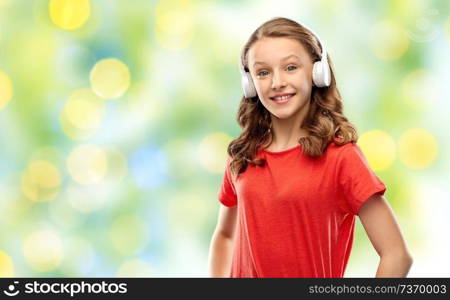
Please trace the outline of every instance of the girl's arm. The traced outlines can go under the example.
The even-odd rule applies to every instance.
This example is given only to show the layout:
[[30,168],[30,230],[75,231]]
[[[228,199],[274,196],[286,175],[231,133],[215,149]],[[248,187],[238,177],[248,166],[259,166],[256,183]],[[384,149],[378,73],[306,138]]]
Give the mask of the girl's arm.
[[209,259],[209,272],[211,277],[230,277],[232,257],[237,215],[237,206],[231,207],[227,207],[221,204],[217,225],[211,240]]
[[413,260],[407,248],[406,243],[403,237],[398,224],[391,208],[386,200],[383,196],[378,194],[371,197],[362,205],[358,213],[360,219],[372,244],[380,257],[380,262],[377,270],[376,277],[406,277],[412,264]]

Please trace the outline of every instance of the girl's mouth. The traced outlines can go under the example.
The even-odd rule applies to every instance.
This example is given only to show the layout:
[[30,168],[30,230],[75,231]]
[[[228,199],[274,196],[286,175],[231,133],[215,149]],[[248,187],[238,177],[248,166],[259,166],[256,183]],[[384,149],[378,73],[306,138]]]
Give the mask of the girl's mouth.
[[292,97],[296,95],[295,93],[287,95],[280,97],[271,97],[270,99],[278,104],[283,104],[288,102]]

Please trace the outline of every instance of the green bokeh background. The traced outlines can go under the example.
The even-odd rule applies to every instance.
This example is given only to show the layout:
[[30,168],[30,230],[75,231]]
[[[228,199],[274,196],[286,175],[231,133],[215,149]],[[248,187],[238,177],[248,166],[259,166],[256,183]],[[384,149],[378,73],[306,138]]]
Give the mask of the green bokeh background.
[[[419,169],[409,168],[398,155],[389,167],[376,172],[388,187],[386,196],[394,209],[415,261],[410,273],[412,277],[450,276],[448,229],[450,225],[449,145],[450,1],[359,1],[355,0],[273,1],[232,1],[178,0],[158,1],[92,0],[89,18],[78,29],[66,30],[51,22],[48,0],[0,0],[0,69],[11,81],[13,96],[0,112],[0,276],[36,277],[47,276],[93,277],[102,276],[207,277],[207,258],[210,238],[215,226],[219,206],[217,192],[222,178],[227,143],[240,134],[235,118],[242,93],[237,63],[241,48],[253,30],[271,17],[282,16],[303,22],[319,34],[333,60],[338,84],[344,103],[344,112],[361,134],[373,130],[383,130],[397,143],[406,131],[417,127],[427,131],[437,142],[438,154],[428,166]],[[103,113],[99,124],[89,136],[76,139],[64,132],[60,116],[73,91],[91,88],[90,73],[96,63],[107,58],[116,58],[128,66],[131,82],[125,93],[118,98],[102,100]],[[68,160],[73,150],[85,145],[93,145],[106,153],[106,172],[98,183],[82,184],[71,174]],[[52,197],[32,199],[24,192],[23,179],[32,161],[49,161],[61,177]],[[358,220],[353,251],[345,275],[370,277],[375,274],[378,257]]]

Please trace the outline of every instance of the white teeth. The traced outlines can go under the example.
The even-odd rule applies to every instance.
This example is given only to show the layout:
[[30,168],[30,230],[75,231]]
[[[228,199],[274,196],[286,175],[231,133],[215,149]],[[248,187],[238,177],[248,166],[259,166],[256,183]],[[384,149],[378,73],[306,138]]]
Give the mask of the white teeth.
[[292,96],[294,95],[284,95],[286,96],[278,97],[273,98],[277,101],[285,100],[286,99],[291,97]]

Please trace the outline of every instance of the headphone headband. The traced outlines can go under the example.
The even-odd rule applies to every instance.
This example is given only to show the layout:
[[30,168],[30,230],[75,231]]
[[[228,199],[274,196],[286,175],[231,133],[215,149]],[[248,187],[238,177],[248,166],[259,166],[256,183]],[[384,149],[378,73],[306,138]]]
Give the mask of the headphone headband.
[[[320,58],[321,61],[328,61],[327,56],[327,52],[325,46],[322,42],[320,38],[311,28],[307,26],[302,23],[296,21],[296,23],[303,27],[309,31],[310,31],[312,35],[316,38],[321,49]],[[244,61],[244,57],[241,56],[240,59],[240,66],[243,71],[245,71]]]
[[318,41],[319,45],[321,49],[320,58],[321,56],[321,61],[327,61],[327,52],[325,47],[318,35],[311,29],[305,25],[301,23],[297,22],[300,25],[312,33],[313,37],[314,35]]

